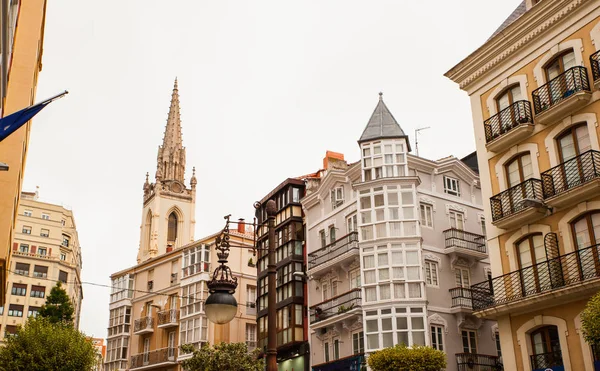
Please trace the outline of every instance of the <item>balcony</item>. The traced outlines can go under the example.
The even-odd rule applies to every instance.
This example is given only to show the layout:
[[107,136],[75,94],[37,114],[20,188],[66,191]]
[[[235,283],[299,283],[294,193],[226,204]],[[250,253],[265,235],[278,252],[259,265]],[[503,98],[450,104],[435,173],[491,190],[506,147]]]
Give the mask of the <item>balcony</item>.
[[134,321],[134,335],[141,335],[151,333],[155,332],[153,328],[154,324],[154,318],[149,316],[147,317],[143,317]]
[[534,131],[534,125],[530,101],[522,100],[514,103],[488,119],[484,122],[484,126],[486,138],[486,146],[489,151],[498,152],[506,149],[529,136]]
[[455,355],[458,367],[458,371],[469,371],[473,370],[482,371],[498,371],[503,370],[502,362],[500,357],[491,355],[478,354],[472,353],[459,353]]
[[179,316],[179,310],[175,309],[158,312],[158,328],[169,328],[178,326]]
[[177,348],[163,348],[160,349],[131,356],[130,363],[130,370],[146,370],[158,368],[171,365],[177,365]]
[[310,319],[311,327],[314,329],[323,328],[331,325],[336,322],[350,318],[361,314],[361,288],[356,288],[347,292],[310,307],[311,315]]
[[590,61],[592,72],[594,83],[595,88],[600,88],[600,51],[596,52],[590,56]]
[[458,312],[470,313],[473,311],[472,304],[472,300],[471,289],[462,287],[458,287],[449,290],[452,298],[452,302],[451,311],[453,313],[460,313]]
[[570,113],[588,104],[591,97],[591,92],[586,67],[576,66],[569,69],[546,84],[533,91],[532,93],[536,122],[544,125],[553,123],[561,119]]
[[312,371],[328,371],[351,370],[362,370],[366,361],[363,353],[359,353],[351,356],[340,358],[336,360],[324,363],[319,364],[312,366]]
[[359,256],[358,241],[358,232],[351,232],[332,243],[320,249],[308,254],[308,271],[309,275],[318,275],[318,273],[323,272],[335,265],[348,263],[354,260],[354,258]]
[[508,229],[533,222],[545,216],[547,209],[541,200],[543,199],[541,180],[532,178],[527,180],[500,193],[490,198],[492,215],[492,224],[499,228]]
[[485,236],[454,228],[451,228],[443,231],[445,240],[445,252],[451,254],[456,254],[456,255],[468,258],[473,257],[480,260],[488,257],[485,242]]
[[559,367],[564,365],[561,351],[560,349],[552,352],[544,353],[540,354],[530,355],[531,364],[533,369],[536,370],[540,369],[543,370],[551,369],[551,370],[555,367]]
[[600,185],[600,151],[589,150],[580,155],[569,160],[542,173],[541,175],[543,186],[543,195],[546,203],[550,206],[560,208],[576,204],[580,202],[585,201],[598,194]]
[[515,314],[533,309],[540,309],[547,305],[565,304],[573,300],[579,300],[587,295],[591,295],[600,289],[600,244],[598,244],[547,260],[471,286],[471,293],[474,312],[479,310],[482,317],[492,317],[507,313]]

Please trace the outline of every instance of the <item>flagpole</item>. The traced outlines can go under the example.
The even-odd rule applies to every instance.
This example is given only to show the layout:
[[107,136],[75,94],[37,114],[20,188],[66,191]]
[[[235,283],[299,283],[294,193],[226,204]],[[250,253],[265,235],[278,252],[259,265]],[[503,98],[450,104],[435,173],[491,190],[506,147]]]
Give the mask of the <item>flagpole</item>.
[[41,104],[49,103],[55,100],[59,99],[63,97],[67,94],[70,93],[66,90],[62,92],[44,100],[33,105],[34,106]]

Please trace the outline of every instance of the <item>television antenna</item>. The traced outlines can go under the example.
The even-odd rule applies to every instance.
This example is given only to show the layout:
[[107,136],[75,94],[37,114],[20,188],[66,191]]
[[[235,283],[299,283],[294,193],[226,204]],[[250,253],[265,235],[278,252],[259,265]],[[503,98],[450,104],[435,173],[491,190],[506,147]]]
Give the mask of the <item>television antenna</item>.
[[418,134],[419,132],[430,128],[431,127],[424,127],[416,129],[415,130],[415,146],[417,158],[419,156],[418,141]]

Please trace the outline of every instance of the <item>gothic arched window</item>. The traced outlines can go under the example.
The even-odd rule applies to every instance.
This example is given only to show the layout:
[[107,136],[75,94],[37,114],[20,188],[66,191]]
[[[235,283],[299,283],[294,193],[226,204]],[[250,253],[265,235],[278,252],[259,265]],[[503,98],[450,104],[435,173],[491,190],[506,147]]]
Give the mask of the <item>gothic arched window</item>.
[[173,212],[169,215],[168,222],[168,227],[167,242],[175,242],[177,237],[178,218],[175,212]]

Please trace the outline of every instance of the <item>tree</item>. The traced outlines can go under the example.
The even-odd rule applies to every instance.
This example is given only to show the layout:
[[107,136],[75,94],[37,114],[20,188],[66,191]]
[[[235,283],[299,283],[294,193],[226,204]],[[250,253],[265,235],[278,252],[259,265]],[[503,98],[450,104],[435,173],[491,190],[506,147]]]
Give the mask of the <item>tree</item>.
[[44,371],[48,370],[59,371],[91,371],[97,363],[97,353],[92,343],[86,339],[85,335],[70,326],[66,326],[60,323],[52,323],[50,318],[32,317],[27,320],[24,326],[19,326],[16,334],[7,338],[5,346],[0,348],[0,371]]
[[45,304],[40,308],[39,315],[44,318],[48,318],[53,323],[58,323],[73,324],[73,319],[74,309],[66,291],[62,287],[61,282],[57,282],[56,286],[52,288],[50,293],[46,299]]
[[409,348],[404,345],[397,345],[394,347],[385,348],[379,351],[373,352],[367,359],[368,366],[374,371],[440,371],[446,367],[446,357],[445,353],[430,347],[420,346],[415,345]]
[[584,310],[581,315],[582,326],[583,330],[583,334],[586,341],[587,342],[592,345],[600,346],[600,292],[597,292],[588,302]]
[[263,371],[265,366],[263,359],[258,359],[259,350],[257,349],[249,353],[246,343],[220,343],[213,347],[208,344],[198,349],[189,344],[181,346],[182,351],[187,352],[193,352],[193,357],[181,362],[184,371],[221,371],[225,370],[248,371]]

